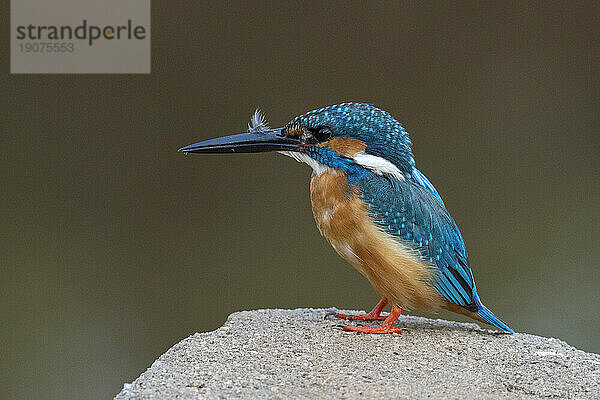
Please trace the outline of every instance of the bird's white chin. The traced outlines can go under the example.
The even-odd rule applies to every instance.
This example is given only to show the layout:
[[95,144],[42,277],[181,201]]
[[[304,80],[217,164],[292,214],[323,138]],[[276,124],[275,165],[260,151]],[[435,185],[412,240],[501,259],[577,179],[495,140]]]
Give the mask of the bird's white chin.
[[304,153],[288,151],[279,151],[279,153],[292,158],[299,162],[304,163],[310,166],[313,170],[316,175],[320,175],[326,172],[335,172],[335,170],[328,166],[324,164],[318,162],[306,154]]

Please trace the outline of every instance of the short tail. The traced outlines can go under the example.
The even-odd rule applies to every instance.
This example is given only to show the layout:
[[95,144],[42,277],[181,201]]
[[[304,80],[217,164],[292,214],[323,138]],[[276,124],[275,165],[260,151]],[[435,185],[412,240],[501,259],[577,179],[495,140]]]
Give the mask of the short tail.
[[478,310],[476,313],[478,316],[490,324],[496,327],[509,333],[515,333],[511,328],[498,318],[488,309],[484,305],[480,303],[478,306]]

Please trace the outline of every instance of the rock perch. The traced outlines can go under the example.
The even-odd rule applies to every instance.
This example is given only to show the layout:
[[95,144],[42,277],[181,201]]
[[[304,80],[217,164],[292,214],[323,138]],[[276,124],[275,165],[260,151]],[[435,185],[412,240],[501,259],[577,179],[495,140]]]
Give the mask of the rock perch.
[[323,318],[332,309],[297,309],[244,311],[232,314],[223,327],[211,332],[197,333],[181,341],[156,360],[148,370],[130,384],[126,383],[115,399],[215,399],[222,398],[279,399],[309,398],[322,399],[356,398],[533,399],[551,398],[600,399],[600,355],[580,351],[559,340],[520,333],[511,335],[483,329],[475,324],[461,323],[403,315],[394,326],[405,328],[402,334],[373,335],[342,332],[341,326],[350,322]]

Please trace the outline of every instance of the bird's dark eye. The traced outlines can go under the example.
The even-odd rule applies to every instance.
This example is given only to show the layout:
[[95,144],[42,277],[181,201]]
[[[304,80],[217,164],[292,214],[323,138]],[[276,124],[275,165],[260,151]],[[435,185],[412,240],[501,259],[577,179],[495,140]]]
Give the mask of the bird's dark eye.
[[318,142],[322,142],[326,141],[330,139],[332,135],[332,130],[328,127],[321,127],[317,129],[316,129],[313,134],[315,138]]

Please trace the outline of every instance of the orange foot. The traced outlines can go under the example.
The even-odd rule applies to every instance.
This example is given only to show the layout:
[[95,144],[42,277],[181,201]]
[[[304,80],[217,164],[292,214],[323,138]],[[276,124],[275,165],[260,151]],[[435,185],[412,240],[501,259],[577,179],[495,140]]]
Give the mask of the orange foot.
[[387,300],[382,299],[378,303],[369,313],[360,314],[356,315],[340,314],[334,314],[334,318],[353,320],[372,321],[381,320],[385,320],[387,317],[380,314],[387,304]]
[[342,329],[345,331],[349,331],[363,333],[379,334],[398,333],[402,333],[402,329],[398,328],[388,328],[380,326],[376,327],[362,326],[347,326]]
[[381,324],[381,325],[377,327],[359,326],[360,327],[352,326],[348,326],[344,327],[344,331],[350,331],[364,333],[382,334],[391,333],[401,333],[403,329],[397,328],[391,328],[391,326],[396,319],[401,315],[401,309],[396,306],[392,306],[392,309],[390,313]]
[[351,315],[343,314],[337,314],[333,315],[335,318],[351,320],[372,321],[377,321],[381,320],[381,321],[385,320],[386,316],[379,315],[379,316],[371,314],[372,313],[366,313],[364,314]]

